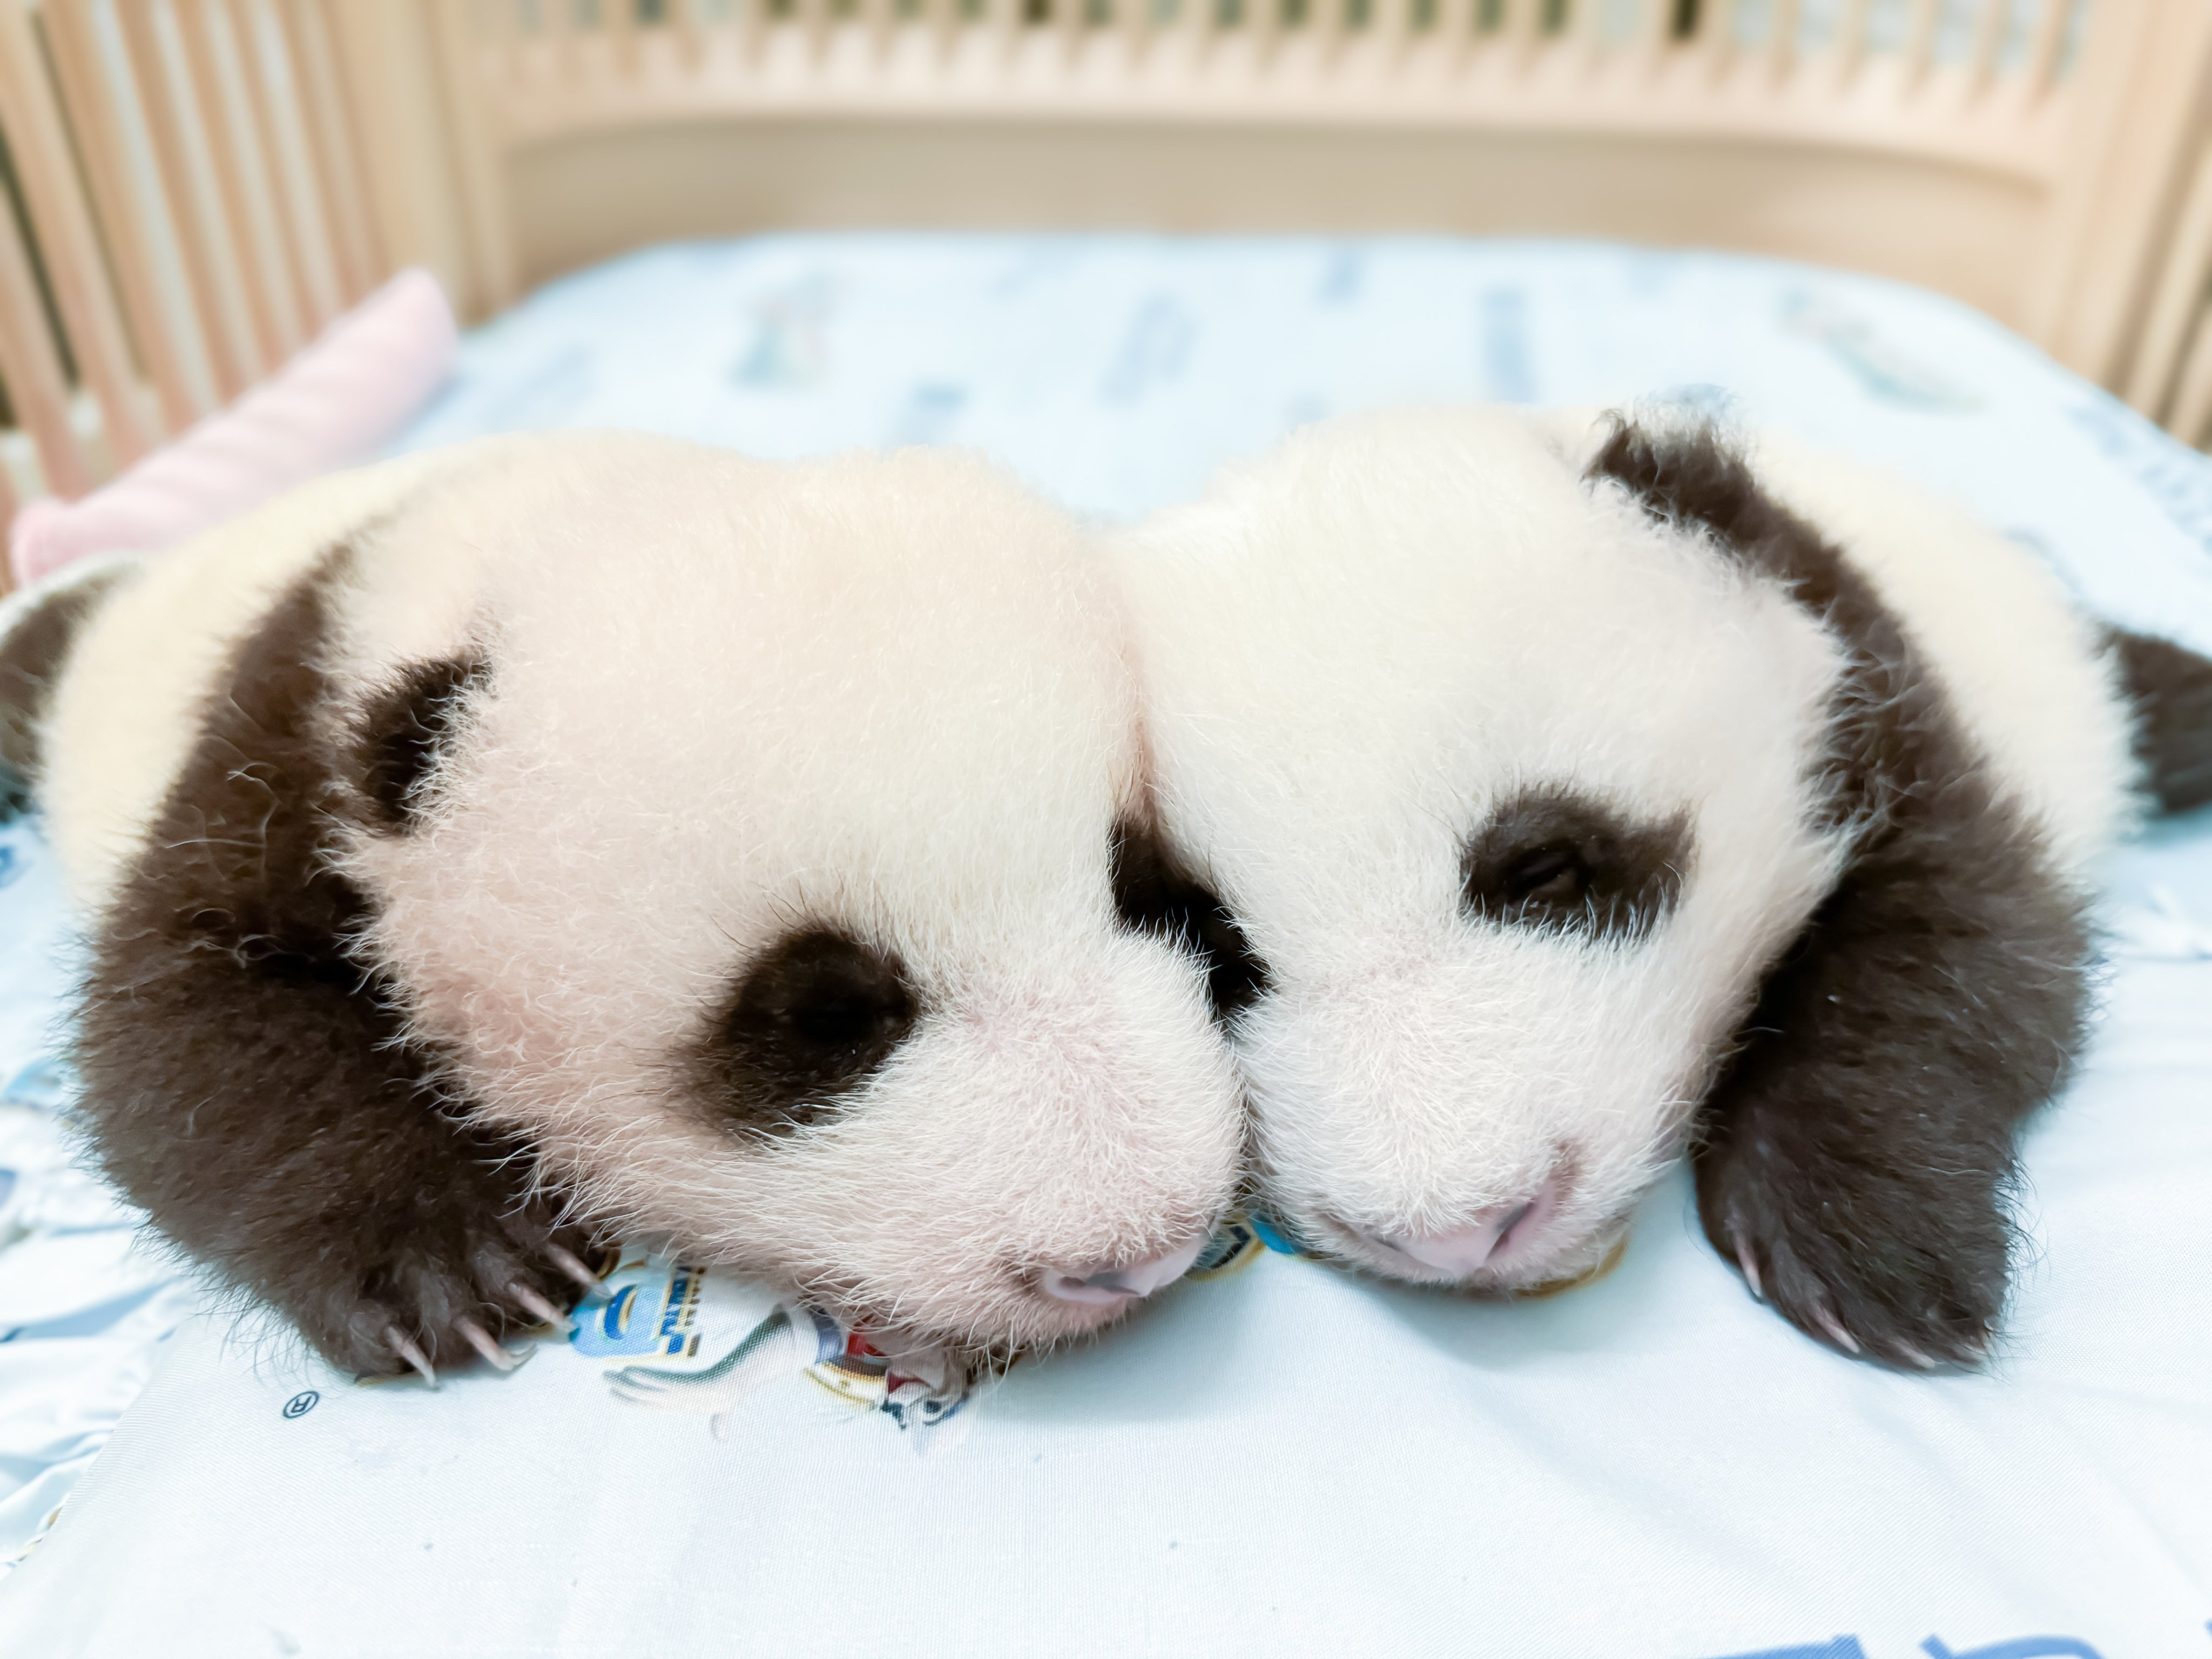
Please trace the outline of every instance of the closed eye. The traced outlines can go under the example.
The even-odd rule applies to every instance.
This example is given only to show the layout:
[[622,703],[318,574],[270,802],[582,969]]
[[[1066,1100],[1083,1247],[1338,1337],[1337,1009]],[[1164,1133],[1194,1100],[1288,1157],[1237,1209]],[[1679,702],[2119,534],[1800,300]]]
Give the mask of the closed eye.
[[1607,939],[1633,939],[1651,932],[1674,907],[1689,866],[1691,845],[1687,813],[1641,822],[1595,798],[1558,787],[1526,792],[1501,805],[1464,845],[1462,869],[1462,908],[1473,920]]
[[781,1134],[806,1126],[843,1105],[888,1060],[919,1019],[919,1001],[896,957],[837,929],[815,927],[790,934],[748,966],[706,1046],[705,1090],[711,1111],[725,1122]]
[[1501,884],[1507,903],[1519,905],[1530,903],[1560,904],[1577,902],[1588,890],[1593,874],[1589,864],[1574,845],[1553,842],[1518,854],[1504,871]]

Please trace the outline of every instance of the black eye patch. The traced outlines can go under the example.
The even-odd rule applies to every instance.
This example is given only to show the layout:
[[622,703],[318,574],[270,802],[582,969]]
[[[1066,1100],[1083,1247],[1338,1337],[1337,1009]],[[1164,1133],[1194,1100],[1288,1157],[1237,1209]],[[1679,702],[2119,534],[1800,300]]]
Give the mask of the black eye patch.
[[398,681],[373,696],[359,718],[356,743],[360,786],[377,828],[401,832],[412,826],[425,787],[454,732],[468,696],[489,682],[489,665],[480,658],[470,656],[421,662],[408,666]]
[[747,969],[713,1033],[705,1055],[708,1099],[719,1117],[772,1133],[784,1133],[814,1122],[835,1109],[884,1062],[912,1029],[919,1015],[918,1001],[896,958],[834,928],[812,928],[787,936]]
[[1472,918],[1583,934],[1595,939],[1632,939],[1649,933],[1669,912],[1678,896],[1692,852],[1686,813],[1655,823],[1634,823],[1591,798],[1555,789],[1530,792],[1510,801],[1469,839],[1462,857],[1462,907]]
[[1114,825],[1109,844],[1113,890],[1117,913],[1127,927],[1170,939],[1200,956],[1207,965],[1209,997],[1217,1018],[1225,1018],[1249,1006],[1269,988],[1267,965],[1252,951],[1240,926],[1217,895],[1181,870],[1155,830],[1127,819]]

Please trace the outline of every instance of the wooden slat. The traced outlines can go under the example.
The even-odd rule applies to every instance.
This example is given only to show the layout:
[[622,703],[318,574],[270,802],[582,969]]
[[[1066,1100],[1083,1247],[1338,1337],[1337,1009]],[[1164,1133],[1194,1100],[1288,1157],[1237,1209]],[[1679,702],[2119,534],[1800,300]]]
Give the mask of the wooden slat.
[[159,213],[158,204],[147,203],[133,181],[113,80],[104,65],[90,12],[92,0],[42,0],[44,21],[70,125],[86,171],[87,188],[112,260],[123,309],[142,363],[153,381],[163,424],[172,432],[183,429],[207,410],[195,384],[194,365],[203,355],[189,299],[179,295],[173,309],[166,301],[153,250],[157,232],[149,216]]
[[2196,318],[2196,331],[2177,379],[2172,415],[2166,422],[2168,429],[2186,443],[2201,447],[2212,434],[2212,321],[2201,308]]
[[2059,61],[2073,8],[2072,0],[2040,0],[2040,9],[2028,48],[2026,78],[2032,94],[2039,97],[2049,94],[2057,82]]
[[579,0],[540,0],[540,18],[553,45],[552,57],[556,74],[563,79],[573,79],[580,70],[580,54],[578,36],[580,33],[578,15]]
[[2167,249],[2124,390],[2126,400],[2154,421],[2164,416],[2191,331],[2199,327],[2212,277],[2212,139],[2203,144],[2180,216]]
[[702,14],[703,0],[668,0],[670,22],[677,42],[678,60],[686,69],[696,69],[704,60],[708,40],[708,26]]
[[[1735,63],[1738,56],[1736,0],[1699,0],[1689,46],[1705,62],[1716,77]],[[1781,0],[1770,0],[1770,25],[1774,20],[1774,9]]]
[[[1412,0],[1370,0],[1370,28],[1388,56],[1394,58],[1401,55],[1410,42],[1413,27]],[[1213,0],[1204,0],[1210,6]],[[1509,6],[1516,0],[1508,0]]]
[[234,46],[237,70],[246,92],[245,125],[263,183],[280,269],[288,281],[302,330],[312,336],[339,310],[334,276],[323,242],[328,235],[311,198],[312,187],[301,166],[303,136],[287,125],[280,110],[264,49],[265,0],[226,0],[228,34]]
[[1979,10],[1975,16],[1970,49],[1968,72],[1970,86],[1976,91],[1984,90],[1994,82],[2010,17],[2012,0],[1979,0]]
[[121,466],[145,453],[155,437],[143,412],[124,323],[110,285],[87,199],[71,161],[70,146],[27,8],[19,0],[0,0],[0,130],[9,147],[58,309],[71,342],[80,374],[99,403],[110,457]]
[[118,0],[117,9],[140,108],[149,129],[165,204],[184,259],[185,279],[220,396],[226,401],[242,393],[258,374],[248,344],[234,337],[230,311],[216,267],[218,254],[189,166],[183,117],[155,28],[149,0]]
[[1800,0],[1769,0],[1769,33],[1765,54],[1770,70],[1778,77],[1787,74],[1795,65],[1799,57],[1799,36],[1802,23]]
[[331,249],[338,270],[342,299],[347,306],[356,303],[383,280],[389,268],[370,207],[358,149],[358,129],[352,117],[343,78],[337,73],[329,21],[321,0],[279,0],[278,15],[295,75],[321,208],[330,227]]
[[240,125],[242,93],[224,73],[217,33],[225,21],[221,0],[169,0],[182,42],[198,128],[220,200],[222,222],[215,230],[222,257],[217,263],[232,267],[264,372],[272,371],[303,343],[299,314],[289,292],[266,204],[254,175],[258,161]]
[[[3,539],[21,505],[10,471],[3,460],[0,460],[0,539]],[[0,556],[0,597],[4,597],[13,587],[10,561]]]
[[483,83],[485,64],[480,45],[459,7],[434,3],[426,8],[444,79],[445,105],[454,128],[454,149],[465,203],[464,217],[471,259],[482,287],[484,307],[495,311],[512,303],[520,289],[513,234],[513,208],[505,186],[505,176],[490,129]]
[[826,54],[832,21],[830,0],[796,0],[796,15],[805,41],[810,60],[818,63]]
[[1854,78],[1863,65],[1868,54],[1873,0],[1844,0],[1837,16],[1836,34],[1832,41],[1829,54],[1838,80],[1846,82]]
[[29,256],[12,209],[0,198],[0,377],[4,377],[21,424],[32,435],[48,489],[67,497],[81,495],[92,487],[93,477],[68,419],[70,392]]
[[601,27],[611,43],[611,58],[618,72],[626,76],[635,76],[638,67],[639,29],[636,0],[599,0]]
[[[1115,21],[1132,60],[1141,62],[1150,50],[1153,32],[1152,0],[1113,0],[1118,14]],[[949,15],[957,0],[929,0],[933,7],[942,7]],[[1263,53],[1273,47],[1272,27],[1261,43]]]
[[1941,0],[1911,0],[1907,16],[1903,56],[1908,85],[1917,85],[1924,79],[1932,67],[1936,36],[1941,16]]
[[[1273,63],[1279,50],[1284,32],[1283,0],[1244,0],[1243,26],[1252,40],[1255,59],[1263,65]],[[1130,3],[1130,0],[1118,0],[1118,3]]]

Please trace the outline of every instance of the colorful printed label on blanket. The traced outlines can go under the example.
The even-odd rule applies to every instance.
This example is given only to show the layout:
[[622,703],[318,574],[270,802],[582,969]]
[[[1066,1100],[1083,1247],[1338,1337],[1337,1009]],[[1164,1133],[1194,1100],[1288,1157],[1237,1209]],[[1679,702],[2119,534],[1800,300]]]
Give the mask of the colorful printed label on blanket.
[[601,1264],[605,1291],[574,1310],[568,1338],[577,1355],[605,1362],[611,1391],[627,1404],[705,1414],[717,1435],[726,1432],[729,1414],[749,1396],[783,1378],[798,1375],[852,1409],[883,1414],[901,1430],[936,1427],[954,1417],[980,1380],[972,1364],[936,1346],[907,1346],[886,1352],[865,1333],[799,1301],[779,1300],[756,1283],[631,1246]]

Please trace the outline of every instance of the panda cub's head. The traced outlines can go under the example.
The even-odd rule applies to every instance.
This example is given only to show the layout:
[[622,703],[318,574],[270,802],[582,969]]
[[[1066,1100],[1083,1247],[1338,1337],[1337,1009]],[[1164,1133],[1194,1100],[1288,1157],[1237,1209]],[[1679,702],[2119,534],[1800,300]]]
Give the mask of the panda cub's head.
[[[690,1257],[739,1265],[875,1328],[974,1345],[1043,1342],[1089,1330],[1182,1271],[1234,1187],[1242,1105],[1206,1005],[1202,967],[1116,890],[1150,834],[1135,695],[1116,608],[1070,521],[971,459],[915,452],[773,465],[661,441],[595,436],[508,442],[431,471],[313,549],[234,556],[276,597],[237,635],[166,797],[102,888],[89,1075],[111,1168],[145,1164],[138,1194],[175,1237],[231,1250],[223,1224],[197,1213],[235,1196],[185,1190],[153,1167],[177,1128],[123,1107],[151,986],[201,986],[153,1020],[212,1033],[239,1017],[240,964],[283,967],[295,1002],[254,981],[268,1008],[323,1010],[280,1042],[337,1055],[312,1077],[366,1097],[349,1044],[419,1057],[396,1081],[525,1165],[574,1218],[667,1237]],[[253,1068],[297,1063],[200,1036],[157,1036],[146,1086],[210,1100],[195,1128],[255,1144],[270,1102]],[[300,1318],[326,1352],[439,1336],[436,1311],[347,1309]],[[117,630],[156,624],[160,582],[224,580],[220,547],[192,578],[155,568],[104,610],[81,658],[117,657]],[[295,1200],[305,1234],[378,1159],[326,1161],[286,1144],[313,1184]],[[46,762],[65,805],[71,732],[97,695],[64,681]],[[360,1297],[404,1300],[407,1270],[364,1274]]]
[[1540,423],[1518,412],[1469,410],[1354,417],[1312,428],[1224,478],[1206,501],[1159,515],[1117,549],[1136,612],[1164,820],[1173,845],[1234,917],[1254,960],[1233,1037],[1255,1109],[1255,1150],[1268,1200],[1310,1244],[1389,1276],[1511,1291],[1572,1276],[1604,1260],[1650,1184],[1674,1156],[1759,977],[1836,876],[1842,842],[1818,809],[1817,768],[1841,647],[1788,592],[1716,554],[1702,534],[1660,526],[1630,493],[1595,480]]

